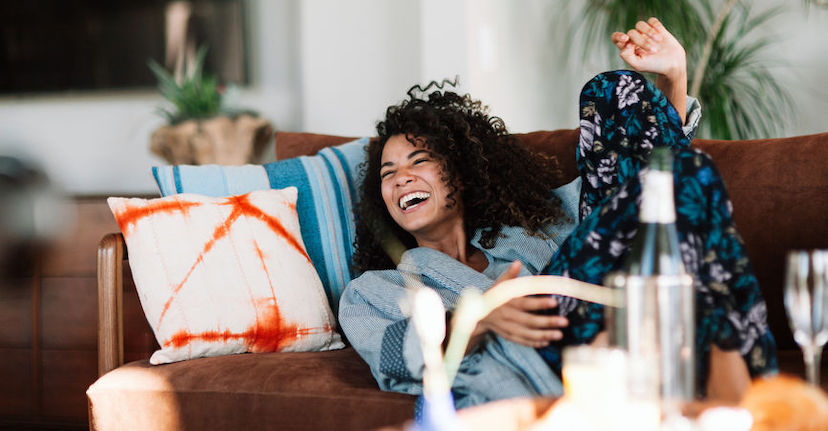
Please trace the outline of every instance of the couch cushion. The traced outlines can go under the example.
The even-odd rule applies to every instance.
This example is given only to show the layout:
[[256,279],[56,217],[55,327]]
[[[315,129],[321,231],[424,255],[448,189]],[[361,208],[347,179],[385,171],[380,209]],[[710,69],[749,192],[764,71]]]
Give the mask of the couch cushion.
[[785,252],[792,249],[828,248],[828,224],[825,220],[828,213],[828,133],[813,135],[787,138],[738,141],[694,140],[694,145],[711,155],[726,183],[733,206],[735,223],[744,240],[764,297],[768,305],[768,321],[780,349],[796,349],[787,321],[782,300]]
[[224,196],[271,188],[297,187],[299,191],[297,207],[303,239],[309,255],[320,277],[331,307],[336,312],[340,295],[345,286],[352,279],[350,269],[354,238],[353,204],[356,198],[359,181],[358,164],[364,160],[364,149],[368,142],[367,137],[333,147],[321,149],[316,156],[303,156],[261,165],[229,166],[208,165],[196,166],[187,165],[154,167],[153,173],[163,197],[178,193],[194,193],[210,196]]
[[90,405],[90,422],[94,429],[142,430],[179,430],[185,424],[187,429],[234,430],[363,430],[405,422],[413,417],[415,396],[383,392],[378,389],[367,366],[352,348],[329,352],[250,354],[201,359],[152,367],[145,361],[132,362],[105,374],[86,391]]
[[579,137],[579,128],[574,129],[565,129],[553,131],[539,131],[514,135],[520,140],[529,147],[534,150],[555,156],[562,171],[563,175],[562,182],[552,186],[558,186],[569,183],[578,176],[578,172],[576,162],[576,147]]
[[335,349],[344,347],[338,334],[334,331],[335,321],[319,280],[302,243],[296,211],[297,189],[292,187],[282,190],[262,190],[235,197],[215,198],[185,194],[150,200],[134,198],[109,198],[108,202],[123,233],[129,250],[131,268],[143,309],[162,348],[154,353],[150,361],[157,364],[201,357],[247,352],[302,351]]

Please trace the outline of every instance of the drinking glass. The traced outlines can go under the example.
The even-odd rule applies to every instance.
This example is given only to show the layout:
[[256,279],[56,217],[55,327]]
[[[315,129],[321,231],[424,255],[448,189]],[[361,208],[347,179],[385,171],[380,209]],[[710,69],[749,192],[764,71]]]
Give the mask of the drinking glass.
[[823,346],[828,340],[828,285],[828,250],[796,250],[788,253],[785,284],[784,301],[795,340],[803,351],[807,378],[812,385],[819,385],[821,355]]

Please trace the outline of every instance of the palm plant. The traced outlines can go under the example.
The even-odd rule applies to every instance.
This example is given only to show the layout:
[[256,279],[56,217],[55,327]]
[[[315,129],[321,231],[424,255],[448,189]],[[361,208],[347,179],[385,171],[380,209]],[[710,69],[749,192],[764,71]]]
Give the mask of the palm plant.
[[606,42],[606,36],[612,32],[634,27],[635,22],[656,15],[684,45],[690,71],[690,94],[700,100],[704,109],[704,118],[699,135],[721,139],[745,139],[780,135],[793,110],[790,96],[776,78],[766,54],[774,39],[768,36],[757,36],[767,27],[768,20],[782,8],[773,8],[755,15],[751,13],[750,2],[742,0],[676,0],[669,2],[658,0],[585,0],[573,35],[583,40],[584,54],[597,48],[611,58],[610,62],[619,61]]
[[770,61],[763,58],[763,54],[774,41],[769,36],[755,37],[751,34],[762,28],[769,19],[779,12],[779,8],[773,8],[751,17],[748,5],[744,5],[744,10],[722,17],[720,29],[712,40],[708,62],[700,61],[701,68],[694,74],[690,93],[699,98],[705,108],[705,115],[709,120],[703,122],[702,132],[706,135],[722,139],[740,139],[777,136],[782,133],[783,126],[792,115],[793,104],[790,96],[773,75]]

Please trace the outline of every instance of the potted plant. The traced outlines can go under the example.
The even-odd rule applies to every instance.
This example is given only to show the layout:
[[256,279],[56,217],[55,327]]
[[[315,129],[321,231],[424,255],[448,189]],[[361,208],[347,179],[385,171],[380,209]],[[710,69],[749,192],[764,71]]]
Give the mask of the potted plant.
[[207,49],[201,46],[192,61],[185,63],[179,76],[174,76],[152,59],[147,63],[158,80],[158,88],[164,98],[171,104],[172,108],[159,108],[159,114],[167,120],[167,124],[156,130],[151,137],[150,150],[172,164],[207,164],[238,165],[255,162],[259,159],[272,134],[272,125],[253,111],[224,109],[222,102],[222,89],[215,76],[203,74],[203,67]]

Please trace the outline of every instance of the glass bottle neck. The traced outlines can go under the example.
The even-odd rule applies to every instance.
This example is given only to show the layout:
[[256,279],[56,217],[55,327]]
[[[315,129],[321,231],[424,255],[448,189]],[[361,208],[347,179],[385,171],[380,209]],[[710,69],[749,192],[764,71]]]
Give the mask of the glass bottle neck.
[[641,223],[656,223],[663,224],[674,223],[676,219],[675,208],[673,197],[673,174],[669,171],[663,171],[650,169],[644,176],[642,187],[641,207],[639,215],[639,219]]

